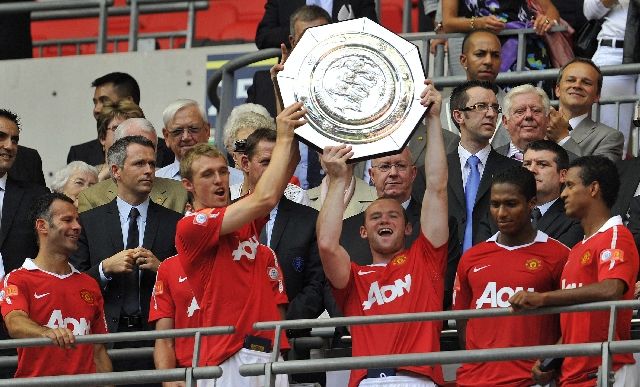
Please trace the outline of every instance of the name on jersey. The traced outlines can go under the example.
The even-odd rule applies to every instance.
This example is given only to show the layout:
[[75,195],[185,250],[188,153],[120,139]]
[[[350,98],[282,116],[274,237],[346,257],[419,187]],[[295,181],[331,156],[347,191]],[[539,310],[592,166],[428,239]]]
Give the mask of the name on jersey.
[[381,305],[392,302],[398,297],[404,296],[405,291],[409,294],[411,285],[411,275],[407,274],[404,279],[397,279],[393,284],[385,285],[380,287],[377,280],[371,283],[368,295],[368,299],[363,302],[363,310],[369,310],[373,304]]
[[562,279],[561,284],[561,288],[564,289],[573,289],[578,288],[583,286],[583,283],[568,283],[567,284],[566,279]]
[[74,335],[86,335],[90,334],[90,326],[85,318],[76,319],[71,317],[63,317],[60,310],[54,310],[51,315],[48,322],[47,322],[46,326],[53,329],[58,328],[67,328],[72,330]]
[[237,248],[232,251],[233,261],[240,261],[244,257],[250,260],[254,260],[255,259],[259,242],[255,235],[248,239],[249,240],[240,241]]
[[[488,282],[481,296],[476,301],[476,309],[482,309],[485,305],[493,308],[500,307],[509,307],[510,305],[508,301],[516,292],[524,290],[523,286],[514,288],[508,287],[503,287],[498,290],[496,282]],[[528,288],[527,291],[534,292],[534,288]]]

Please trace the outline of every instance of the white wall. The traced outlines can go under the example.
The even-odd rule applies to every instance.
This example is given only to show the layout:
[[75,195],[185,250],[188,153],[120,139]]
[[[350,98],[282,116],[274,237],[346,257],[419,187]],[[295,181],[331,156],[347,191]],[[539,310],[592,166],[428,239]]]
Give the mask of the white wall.
[[8,61],[0,61],[0,107],[12,110],[21,118],[22,131],[20,135],[20,143],[38,150],[43,160],[45,178],[49,181],[50,174],[66,164],[66,156],[70,146],[96,138],[96,125],[92,113],[93,88],[89,86],[94,79],[109,72],[120,71],[130,73],[138,82],[141,89],[141,107],[160,135],[163,126],[161,114],[165,106],[177,98],[191,98],[206,106],[206,72],[207,54],[242,53],[256,50],[253,44],[227,46],[207,47],[185,50],[167,50],[151,52],[111,54]]

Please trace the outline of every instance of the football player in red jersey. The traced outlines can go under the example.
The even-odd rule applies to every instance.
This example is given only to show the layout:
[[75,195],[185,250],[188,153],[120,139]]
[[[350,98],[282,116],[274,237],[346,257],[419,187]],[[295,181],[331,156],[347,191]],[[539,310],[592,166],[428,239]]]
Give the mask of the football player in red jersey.
[[[215,382],[216,387],[234,387],[260,385],[260,377],[247,378],[239,376],[238,367],[242,364],[269,361],[274,332],[253,332],[252,325],[256,322],[282,319],[283,305],[287,303],[281,271],[274,253],[269,247],[259,244],[258,237],[270,211],[279,201],[299,159],[299,153],[293,130],[306,123],[304,110],[301,103],[295,103],[282,111],[276,119],[277,137],[270,162],[251,194],[231,204],[229,200],[229,170],[224,156],[214,148],[205,144],[196,145],[181,161],[181,174],[184,187],[193,195],[193,212],[179,221],[176,234],[176,246],[179,258],[200,309],[200,326],[235,326],[235,332],[229,335],[211,336],[204,339],[201,351],[202,365],[221,365],[224,375]],[[286,375],[277,377],[277,386],[288,385]],[[287,347],[286,336],[281,335],[281,348]]]
[[[462,256],[458,266],[454,290],[453,308],[459,310],[509,307],[508,299],[519,289],[545,291],[558,289],[560,285],[560,276],[569,252],[566,246],[533,227],[530,217],[536,203],[536,181],[532,173],[519,165],[503,171],[495,176],[492,183],[489,209],[499,231],[486,241],[475,245]],[[457,320],[457,326],[461,348],[472,349],[500,348],[549,344],[555,344],[559,337],[559,324],[557,316],[543,315]],[[531,370],[536,360],[516,360],[514,361],[467,363],[458,368],[456,381],[459,386],[474,386],[487,387],[499,385],[519,387],[531,386]]]
[[[361,266],[351,262],[349,254],[339,243],[344,209],[344,192],[349,183],[350,176],[346,162],[352,155],[351,148],[344,145],[325,148],[322,158],[327,168],[330,185],[317,221],[317,238],[324,271],[333,288],[336,300],[346,316],[358,316],[442,310],[443,284],[447,256],[448,224],[447,201],[447,168],[440,119],[441,96],[427,79],[421,98],[422,106],[430,106],[426,116],[428,136],[425,167],[427,181],[420,219],[421,233],[409,249],[404,250],[404,238],[411,233],[411,225],[407,223],[403,207],[395,200],[383,197],[376,200],[368,207],[360,234],[369,241],[373,259],[373,265]],[[353,343],[352,356],[430,352],[439,351],[440,322],[418,322],[375,325],[358,325],[351,328]],[[394,386],[401,382],[403,386],[433,386],[444,383],[440,366],[407,366],[396,369],[356,370],[351,371],[350,386]],[[397,164],[390,168],[400,168]]]
[[[532,309],[545,306],[569,305],[589,302],[632,299],[638,270],[638,252],[632,235],[623,224],[620,216],[611,216],[611,209],[616,199],[620,184],[619,177],[614,163],[603,156],[585,156],[572,161],[568,170],[564,189],[561,195],[565,203],[565,211],[568,216],[579,219],[585,232],[585,239],[572,248],[561,278],[562,290],[547,292],[519,291],[509,301],[515,309]],[[608,341],[609,311],[564,313],[560,317],[562,343],[569,344]],[[601,364],[601,356],[593,357],[569,357],[564,359],[560,372],[560,386],[595,386],[597,382],[593,376]],[[615,376],[614,386],[639,386],[640,380],[632,354],[612,354]],[[618,311],[614,340],[629,340],[632,309]],[[536,366],[533,370],[534,378],[539,381],[549,377]]]
[[11,272],[4,278],[4,288],[0,294],[2,315],[11,338],[26,338],[47,337],[51,339],[53,346],[18,348],[18,368],[15,377],[29,377],[55,375],[69,375],[112,371],[112,365],[103,344],[91,344],[75,345],[75,336],[102,333],[107,333],[101,291],[93,278],[76,270],[68,261],[68,256],[76,250],[81,227],[74,201],[62,194],[50,193],[38,198],[33,205],[32,218],[39,241],[39,253],[34,259],[27,258],[22,267]]

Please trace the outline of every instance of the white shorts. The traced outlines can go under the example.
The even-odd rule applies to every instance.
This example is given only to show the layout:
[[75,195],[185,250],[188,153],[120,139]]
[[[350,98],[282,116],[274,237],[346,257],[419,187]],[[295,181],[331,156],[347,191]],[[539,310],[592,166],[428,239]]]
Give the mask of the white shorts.
[[640,377],[638,367],[638,363],[634,364],[629,364],[625,365],[616,371],[614,375],[615,380],[612,387],[637,387],[640,383]]
[[368,378],[364,379],[359,383],[359,387],[433,387],[438,387],[432,380],[427,377],[422,377],[403,375],[397,375],[395,376],[391,376],[379,378]]
[[[262,387],[266,384],[263,376],[244,377],[239,374],[239,369],[242,364],[251,364],[266,363],[270,361],[271,353],[267,353],[243,348],[242,349],[222,363],[220,366],[223,372],[222,376],[217,379],[198,380],[197,387]],[[289,387],[288,375],[277,375],[275,387]],[[281,356],[277,361],[284,361]]]

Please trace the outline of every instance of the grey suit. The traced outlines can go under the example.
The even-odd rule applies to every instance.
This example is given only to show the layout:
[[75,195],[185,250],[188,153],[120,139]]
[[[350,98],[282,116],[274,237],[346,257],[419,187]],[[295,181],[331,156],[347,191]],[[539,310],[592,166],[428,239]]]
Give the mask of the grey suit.
[[[559,198],[552,204],[538,222],[537,228],[553,238],[571,248],[577,243],[582,240],[584,236],[584,232],[579,221],[568,217],[565,213],[563,200]],[[498,231],[497,225],[489,214],[480,223],[477,236],[481,240],[486,240]]]
[[597,155],[604,156],[614,161],[618,161],[622,158],[624,143],[624,135],[619,131],[601,123],[596,123],[587,116],[578,126],[571,131],[570,136],[577,144],[581,150],[581,155]]

